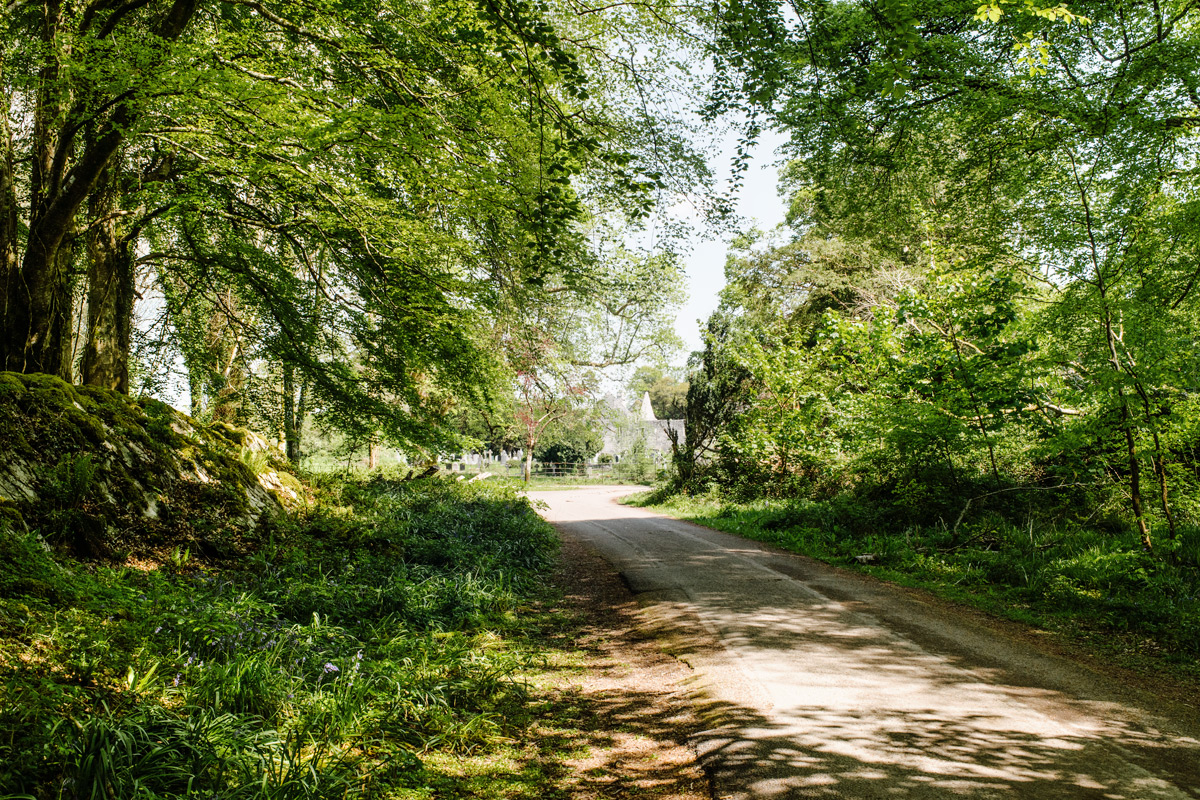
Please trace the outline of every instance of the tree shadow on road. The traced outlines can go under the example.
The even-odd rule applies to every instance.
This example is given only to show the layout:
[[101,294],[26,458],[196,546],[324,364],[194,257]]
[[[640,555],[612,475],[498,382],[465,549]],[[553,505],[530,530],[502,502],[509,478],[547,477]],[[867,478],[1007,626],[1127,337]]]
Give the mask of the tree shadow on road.
[[[1200,741],[1164,733],[1139,709],[1107,699],[1084,699],[1037,687],[1027,676],[1010,675],[996,666],[981,670],[961,656],[919,648],[902,636],[883,634],[869,625],[848,624],[844,605],[811,600],[798,620],[794,608],[773,606],[765,597],[722,597],[715,591],[705,602],[730,609],[728,620],[718,620],[722,641],[733,643],[743,662],[783,660],[804,666],[803,686],[775,686],[765,704],[773,713],[763,714],[763,697],[744,703],[715,700],[701,690],[694,700],[709,728],[696,736],[695,745],[721,797],[933,798],[937,797],[1104,798],[1111,800],[1200,797]],[[696,663],[713,650],[712,632],[696,624],[692,637],[675,631],[670,638],[673,653]],[[675,613],[689,614],[686,604]]]
[[556,770],[555,779],[565,798],[653,798],[657,800],[709,800],[712,796],[710,782],[697,762],[688,740],[699,728],[682,684],[690,674],[686,665],[663,653],[655,637],[641,626],[637,603],[604,559],[578,542],[567,541],[556,582],[563,594],[562,607],[574,617],[574,624],[558,628],[556,647],[575,652],[578,660],[546,668],[555,688],[549,692],[539,730],[537,748],[544,768]]
[[[696,685],[680,700],[695,709],[703,726],[691,738],[720,798],[1105,798],[1112,800],[1200,797],[1200,741],[1167,732],[1141,707],[1100,686],[1089,692],[1086,671],[1065,679],[1036,673],[1065,668],[1033,656],[1009,663],[1002,656],[980,657],[947,641],[953,627],[926,641],[911,631],[878,625],[870,604],[834,600],[809,590],[789,589],[784,576],[748,566],[744,575],[712,554],[673,552],[636,567],[629,584],[640,590],[642,632],[659,637],[673,655],[701,669],[719,659],[732,660],[743,672],[767,664],[766,676],[712,691],[712,686]],[[690,570],[698,575],[686,592],[670,588],[670,575]],[[606,712],[613,720],[642,701],[631,695],[625,704],[611,700]],[[794,681],[778,664],[797,664]]]

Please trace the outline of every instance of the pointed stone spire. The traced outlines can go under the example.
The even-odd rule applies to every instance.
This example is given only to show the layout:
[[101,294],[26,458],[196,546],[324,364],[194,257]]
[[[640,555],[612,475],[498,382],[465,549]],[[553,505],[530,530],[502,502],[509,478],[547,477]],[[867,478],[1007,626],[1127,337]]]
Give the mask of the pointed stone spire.
[[643,394],[641,402],[640,417],[642,421],[655,421],[656,419],[652,406],[648,391]]

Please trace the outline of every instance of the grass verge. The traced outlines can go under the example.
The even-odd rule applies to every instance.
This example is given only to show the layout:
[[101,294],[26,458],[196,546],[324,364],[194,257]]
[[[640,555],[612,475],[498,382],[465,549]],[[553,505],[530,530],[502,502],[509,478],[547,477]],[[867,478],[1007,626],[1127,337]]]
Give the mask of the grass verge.
[[[558,543],[552,530],[508,487],[438,481],[402,483],[379,479],[325,476],[316,482],[317,503],[301,515],[279,521],[247,558],[202,562],[176,550],[159,563],[111,564],[75,560],[51,553],[35,533],[0,532],[0,798],[170,798],[190,796],[233,798],[562,798],[562,762],[583,741],[570,733],[569,713],[538,688],[552,674],[570,670],[569,620],[549,612],[545,580]],[[561,733],[540,742],[530,732],[547,725]]]
[[655,491],[627,497],[623,502],[759,541],[984,610],[995,615],[1059,633],[1067,643],[1139,671],[1171,675],[1185,682],[1193,694],[1200,683],[1200,529],[1183,529],[1174,541],[1163,541],[1153,553],[1144,550],[1133,533],[1104,532],[1067,524],[1015,526],[998,515],[987,515],[953,527],[945,524],[887,532],[861,522],[863,514],[852,499],[810,500],[761,500],[739,504],[714,496],[692,496]]

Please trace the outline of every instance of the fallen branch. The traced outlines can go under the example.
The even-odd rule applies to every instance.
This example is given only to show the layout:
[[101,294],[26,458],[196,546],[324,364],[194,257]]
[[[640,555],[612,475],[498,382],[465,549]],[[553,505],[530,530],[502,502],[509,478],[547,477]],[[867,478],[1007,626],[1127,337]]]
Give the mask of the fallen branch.
[[963,509],[958,516],[954,525],[951,531],[953,536],[957,536],[958,529],[973,501],[982,499],[1007,492],[1027,490],[1032,491],[1047,491],[1075,487],[1092,485],[1084,483],[1076,482],[1068,484],[1062,484],[1050,487],[1020,486],[1006,488],[987,493],[968,499]]

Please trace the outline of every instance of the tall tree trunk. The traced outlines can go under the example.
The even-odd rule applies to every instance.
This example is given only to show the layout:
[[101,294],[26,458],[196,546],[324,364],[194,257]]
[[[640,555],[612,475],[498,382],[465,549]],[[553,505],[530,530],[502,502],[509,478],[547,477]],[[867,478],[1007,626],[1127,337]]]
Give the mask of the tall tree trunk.
[[60,252],[72,229],[78,203],[61,209],[54,201],[60,194],[62,179],[71,154],[72,144],[58,135],[69,100],[61,76],[59,31],[63,21],[61,0],[46,0],[43,5],[42,41],[47,58],[39,71],[32,118],[33,124],[30,165],[29,203],[30,219],[23,260],[6,287],[2,368],[24,372],[45,372],[71,380],[69,352],[73,303],[72,274],[69,253]]
[[295,464],[298,459],[294,456],[299,447],[295,444],[296,431],[294,372],[290,364],[284,362],[283,367],[282,383],[283,429],[286,456],[291,463]]
[[[6,94],[0,94],[0,320],[7,320],[9,313],[10,298],[14,297],[19,277],[19,206],[17,198],[14,145],[9,120],[11,97]],[[0,51],[0,87],[7,85],[5,80],[3,55]],[[3,355],[4,350],[0,348],[0,369],[5,367]]]
[[302,436],[307,414],[308,384],[308,380],[302,380],[299,391],[299,396],[296,409],[296,430],[295,441],[296,447],[295,456],[297,465],[303,453],[303,441]]
[[209,319],[205,339],[207,366],[209,370],[210,410],[212,420],[235,424],[241,416],[244,384],[246,377],[243,342],[244,330],[234,315],[240,310],[237,298],[232,291],[227,291],[221,298],[218,309],[214,310]]
[[[1128,399],[1123,388],[1118,383],[1117,394],[1120,405],[1121,425],[1126,444],[1126,450],[1129,466],[1129,484],[1132,508],[1142,544],[1149,550],[1152,546],[1149,529],[1145,519],[1143,503],[1140,487],[1140,464],[1137,453],[1133,424]],[[1118,338],[1114,328],[1111,309],[1108,307],[1104,283],[1100,281],[1099,287],[1104,305],[1103,323],[1110,356],[1110,364],[1120,382],[1123,371],[1117,349]]]
[[1129,480],[1132,506],[1142,545],[1148,549],[1152,547],[1149,531],[1144,515],[1143,503],[1140,488],[1140,465],[1137,454],[1133,432],[1131,417],[1123,390],[1119,390],[1118,394],[1121,401],[1122,427],[1124,431],[1129,467]]
[[297,400],[295,388],[294,369],[291,364],[285,363],[283,367],[283,389],[284,393],[283,404],[285,448],[288,461],[295,465],[299,464],[301,456],[302,431],[305,417],[306,383],[302,382]]
[[86,237],[89,260],[88,267],[88,329],[81,369],[81,383],[98,386],[129,394],[129,359],[134,298],[134,269],[130,238],[122,236],[117,223],[117,189],[120,169],[114,163],[107,171],[101,185],[91,199],[89,214],[92,221]]
[[[1173,513],[1170,507],[1167,480],[1163,455],[1163,450],[1157,424],[1152,411],[1149,395],[1139,379],[1132,372],[1134,365],[1130,364],[1129,369],[1135,381],[1134,386],[1141,400],[1145,418],[1151,430],[1154,449],[1152,461],[1153,469],[1160,486],[1160,504],[1168,525],[1168,538],[1173,541],[1177,535],[1177,531]],[[1126,358],[1131,363],[1133,358]]]
[[199,420],[204,410],[204,393],[202,377],[198,366],[188,362],[186,366],[188,373],[189,397],[189,413],[195,419]]
[[73,295],[70,249],[56,246],[50,254],[40,247],[32,248],[8,287],[10,292],[6,299],[1,364],[2,369],[28,373],[40,372],[57,375],[69,381],[73,378],[69,356]]
[[[58,31],[64,26],[62,0],[43,0],[43,55],[33,117],[28,236],[19,268],[5,281],[3,329],[0,333],[0,368],[26,372],[44,372],[71,378],[71,364],[68,356],[72,304],[71,242],[75,216],[141,114],[135,89],[113,97],[94,97],[83,103],[70,97],[60,72],[60,59],[65,50]],[[176,41],[194,18],[199,0],[174,0],[169,10],[159,18],[151,34],[162,41]],[[96,133],[87,142],[78,159],[74,158],[78,136],[94,122]],[[112,109],[107,121],[94,120],[95,109],[110,103]]]
[[212,420],[236,425],[242,417],[243,391],[245,374],[240,364],[231,360],[228,367],[223,373],[218,375],[218,386],[215,396],[210,405]]
[[1168,524],[1168,538],[1173,541],[1177,535],[1177,529],[1173,513],[1170,507],[1166,474],[1157,431],[1154,431],[1155,451],[1153,462],[1155,471],[1160,487],[1160,504]]

